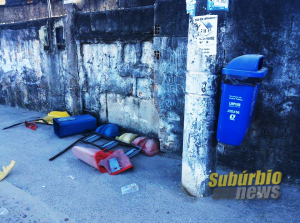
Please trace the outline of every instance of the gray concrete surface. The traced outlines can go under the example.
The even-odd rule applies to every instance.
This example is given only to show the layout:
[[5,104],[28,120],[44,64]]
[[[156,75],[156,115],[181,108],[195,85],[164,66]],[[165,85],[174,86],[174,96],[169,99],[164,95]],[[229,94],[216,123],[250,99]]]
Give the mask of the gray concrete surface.
[[[39,124],[36,131],[29,130],[23,125],[0,132],[0,166],[8,165],[12,159],[16,160],[16,165],[8,177],[0,183],[0,205],[8,210],[10,215],[16,217],[0,216],[0,222],[44,222],[43,217],[48,216],[48,222],[64,222],[67,217],[68,221],[85,222],[256,222],[260,221],[267,222],[298,222],[300,207],[300,188],[286,185],[282,185],[282,196],[277,200],[214,200],[210,197],[198,199],[189,196],[183,192],[180,181],[181,177],[181,160],[169,158],[164,155],[157,155],[153,157],[146,157],[142,153],[132,159],[134,169],[115,176],[107,174],[102,174],[91,167],[73,157],[70,151],[52,162],[47,161],[50,157],[63,149],[81,136],[74,136],[60,139],[54,134],[51,126]],[[0,106],[0,128],[25,120],[45,115],[35,112]],[[136,182],[140,188],[139,192],[123,195],[121,193],[121,187]],[[27,216],[26,221],[20,217],[26,208],[32,205],[41,205],[41,210]],[[71,174],[75,179],[69,178]],[[12,202],[14,197],[17,202]]]

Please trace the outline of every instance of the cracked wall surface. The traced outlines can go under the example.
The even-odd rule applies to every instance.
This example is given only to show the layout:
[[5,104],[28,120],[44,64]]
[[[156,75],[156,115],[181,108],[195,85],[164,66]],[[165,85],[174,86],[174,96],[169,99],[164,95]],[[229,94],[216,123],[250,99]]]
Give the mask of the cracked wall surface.
[[157,136],[158,122],[158,116],[155,107],[153,96],[154,59],[153,55],[153,46],[152,42],[148,42],[126,43],[118,41],[110,43],[86,44],[81,45],[80,58],[81,63],[79,72],[81,89],[83,97],[83,109],[99,113],[100,121],[106,123],[114,123],[127,129],[144,134],[149,134],[153,136]]
[[[42,25],[46,25],[45,19],[28,24],[22,24],[18,27],[12,26],[1,27],[0,32],[0,103],[9,105],[15,107],[22,107],[34,110],[46,111],[65,108],[65,68],[66,56],[63,50],[50,53],[45,50],[39,39],[38,31]],[[54,22],[57,26],[63,24],[63,19],[58,19]]]

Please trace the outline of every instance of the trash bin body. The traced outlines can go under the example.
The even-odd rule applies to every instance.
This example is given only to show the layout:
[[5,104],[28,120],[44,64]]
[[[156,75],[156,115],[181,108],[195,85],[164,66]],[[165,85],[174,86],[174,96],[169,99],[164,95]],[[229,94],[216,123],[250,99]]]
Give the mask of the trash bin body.
[[263,77],[268,73],[268,69],[262,67],[263,59],[263,55],[245,55],[235,59],[229,63],[227,67],[223,69],[222,84],[221,88],[222,92],[217,133],[217,140],[222,143],[237,146],[241,144],[251,124],[254,112],[255,105],[257,98],[261,81]]

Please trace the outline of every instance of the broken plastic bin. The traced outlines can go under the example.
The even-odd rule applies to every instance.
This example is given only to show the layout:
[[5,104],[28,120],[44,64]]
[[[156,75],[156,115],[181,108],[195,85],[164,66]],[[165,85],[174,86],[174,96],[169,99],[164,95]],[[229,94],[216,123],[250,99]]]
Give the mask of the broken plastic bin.
[[160,149],[159,144],[156,140],[148,138],[149,137],[138,137],[131,143],[136,146],[140,146],[142,148],[142,152],[148,156],[152,156],[160,152]]
[[129,133],[125,133],[123,134],[119,137],[116,137],[116,139],[129,144],[135,139],[136,139],[138,135],[137,134]]
[[72,152],[74,156],[84,162],[97,169],[102,173],[108,172],[107,171],[103,166],[99,166],[99,162],[103,159],[104,159],[110,156],[114,151],[99,150],[99,149],[86,148],[78,146],[74,146],[72,149]]
[[[130,160],[127,155],[125,155],[122,149],[119,149],[115,151],[110,155],[106,158],[101,160],[99,163],[100,167],[104,167],[110,175],[115,175],[131,168],[133,168],[133,166]],[[113,158],[117,158],[117,161],[120,167],[120,169],[116,171],[112,170],[110,164],[109,165],[109,160],[115,159]]]
[[103,125],[97,128],[96,132],[100,134],[104,135],[108,137],[115,137],[121,134],[119,132],[118,126],[117,126],[113,124],[106,124],[104,125]]
[[78,134],[89,131],[93,131],[95,130],[97,126],[97,122],[96,118],[88,114],[85,115],[73,116],[65,118],[57,118],[53,119],[53,123],[54,129],[55,134],[61,138],[64,137],[72,135]]
[[217,139],[219,142],[235,146],[239,146],[242,142],[251,124],[256,101],[260,84],[262,80],[268,72],[268,69],[263,67],[263,62],[264,56],[260,55],[246,55],[235,58],[222,70],[222,86],[221,84],[222,93],[217,132]]

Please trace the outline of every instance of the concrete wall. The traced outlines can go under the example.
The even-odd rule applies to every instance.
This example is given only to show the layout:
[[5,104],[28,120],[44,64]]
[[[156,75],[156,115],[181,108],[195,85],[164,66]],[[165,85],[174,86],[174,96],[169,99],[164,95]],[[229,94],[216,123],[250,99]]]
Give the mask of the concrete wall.
[[[38,30],[47,23],[46,19],[33,22],[15,25],[0,26],[0,103],[12,106],[24,107],[29,109],[46,111],[58,109],[65,109],[65,64],[67,59],[64,51],[55,50],[51,52],[45,50],[39,39]],[[64,19],[55,19],[53,28],[63,25]],[[54,35],[52,41],[56,41]]]
[[154,60],[153,53],[153,45],[151,41],[146,42],[128,43],[117,41],[109,44],[105,43],[91,44],[85,44],[81,45],[80,59],[81,63],[79,72],[80,78],[80,83],[83,94],[83,108],[87,110],[99,112],[101,122],[115,123],[132,131],[137,131],[144,134],[151,134],[157,136],[158,122],[158,117],[153,98],[153,90],[154,86],[153,81]]
[[159,125],[159,138],[162,151],[169,151],[177,152],[181,154],[183,141],[184,104],[185,83],[186,75],[186,68],[188,32],[188,16],[185,9],[186,5],[185,1],[156,1],[155,8],[155,17],[154,22],[156,26],[159,26],[159,29],[154,36],[154,50],[159,52],[159,59],[156,59],[155,68],[155,101],[160,120]]
[[153,43],[153,34],[154,10],[152,6],[141,9],[129,9],[114,11],[91,13],[78,13],[76,17],[77,35],[77,49],[78,53],[80,85],[82,97],[82,104],[84,112],[90,112],[98,114],[102,123],[114,123],[128,130],[157,137],[158,133],[158,114],[155,107],[153,91],[154,87],[154,66]]
[[225,48],[224,53],[225,57],[224,66],[234,58],[241,55],[254,53],[255,54],[261,54],[265,56],[264,66],[269,68],[269,72],[262,84],[258,98],[251,127],[242,145],[236,148],[230,147],[225,147],[225,155],[219,155],[219,164],[240,170],[254,171],[258,169],[266,170],[271,169],[281,171],[286,180],[290,180],[294,182],[299,182],[300,178],[300,138],[298,133],[300,132],[300,90],[299,86],[300,82],[300,68],[299,64],[300,60],[300,53],[299,49],[300,45],[300,2],[291,0],[283,1],[253,0],[231,0],[230,7],[226,23]]

